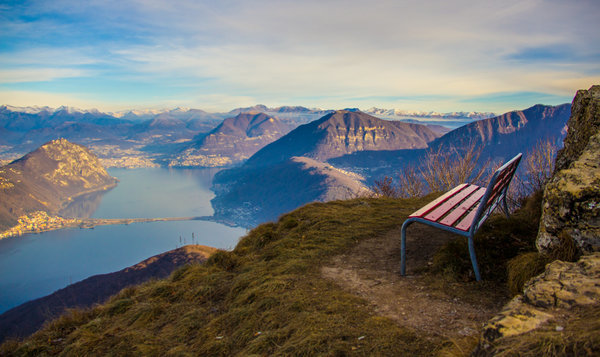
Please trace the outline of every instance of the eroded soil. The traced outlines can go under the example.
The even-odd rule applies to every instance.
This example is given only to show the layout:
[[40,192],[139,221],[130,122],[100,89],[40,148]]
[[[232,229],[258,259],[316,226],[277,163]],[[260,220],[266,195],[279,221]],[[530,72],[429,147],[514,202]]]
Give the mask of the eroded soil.
[[322,274],[347,290],[371,302],[376,312],[395,321],[400,325],[423,331],[426,335],[434,334],[453,339],[479,335],[482,324],[498,312],[508,298],[504,289],[490,289],[490,284],[473,282],[457,283],[449,283],[422,272],[431,262],[434,253],[445,243],[458,236],[425,225],[413,224],[407,229],[407,276],[400,276],[400,227],[383,236],[365,240],[347,254],[335,257],[330,263],[322,268]]

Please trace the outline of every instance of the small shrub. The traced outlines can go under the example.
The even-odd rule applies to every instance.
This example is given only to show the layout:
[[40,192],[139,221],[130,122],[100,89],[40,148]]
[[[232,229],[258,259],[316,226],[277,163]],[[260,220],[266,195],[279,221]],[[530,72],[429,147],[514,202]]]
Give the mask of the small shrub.
[[383,179],[379,180],[375,180],[373,185],[371,188],[376,197],[400,198],[398,190],[394,184],[392,178],[386,175]]
[[525,283],[535,276],[543,272],[547,263],[549,262],[549,259],[537,252],[529,252],[517,256],[509,261],[507,266],[508,274],[508,279],[507,284],[512,295],[516,295],[521,293]]
[[113,316],[115,315],[124,313],[126,311],[133,305],[134,301],[128,298],[123,298],[125,299],[121,299],[111,302],[106,313],[109,316]]
[[574,262],[578,260],[581,254],[574,241],[572,237],[566,231],[562,231],[558,236],[560,242],[558,246],[553,249],[549,255],[550,260],[560,260],[565,261]]
[[418,197],[423,196],[426,192],[426,187],[421,175],[418,170],[415,166],[409,164],[404,167],[402,171],[398,175],[398,186],[397,190],[400,197],[405,198]]
[[224,250],[219,250],[209,257],[206,263],[207,266],[213,266],[217,267],[226,271],[231,271],[235,269],[238,265],[238,259],[236,255],[232,252],[222,251]]

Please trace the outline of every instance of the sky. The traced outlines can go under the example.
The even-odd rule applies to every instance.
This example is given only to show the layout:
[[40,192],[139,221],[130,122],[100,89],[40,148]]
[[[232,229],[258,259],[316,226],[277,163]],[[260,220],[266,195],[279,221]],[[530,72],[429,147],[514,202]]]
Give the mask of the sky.
[[187,107],[219,112],[260,103],[268,106],[297,105],[329,109],[378,107],[422,111],[489,111],[499,113],[528,107],[538,103],[552,105],[571,102],[576,91],[600,83],[600,6],[599,0],[457,0],[398,0],[340,1],[318,0],[235,1],[227,0],[52,0],[12,1],[0,0],[0,104],[19,106],[65,106],[112,111],[128,109]]

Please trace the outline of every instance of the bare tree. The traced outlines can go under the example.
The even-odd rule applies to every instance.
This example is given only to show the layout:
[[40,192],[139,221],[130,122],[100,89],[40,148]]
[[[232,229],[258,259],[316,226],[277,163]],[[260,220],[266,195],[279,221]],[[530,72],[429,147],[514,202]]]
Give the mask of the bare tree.
[[418,197],[430,192],[441,192],[449,190],[460,183],[471,182],[481,185],[488,171],[489,161],[481,165],[477,164],[482,150],[473,143],[460,152],[454,147],[439,147],[435,150],[428,151],[418,167],[408,163],[398,175],[398,183],[394,185],[393,178],[386,176],[381,180],[376,180],[372,188],[376,196],[382,196],[398,198]]
[[480,184],[486,173],[489,165],[489,161],[483,164],[478,166],[479,158],[483,149],[477,147],[475,143],[471,143],[466,149],[459,153],[455,147],[444,147],[440,146],[436,151],[430,150],[428,152],[423,165],[420,169],[423,178],[427,184],[430,192],[440,192],[449,190],[460,183],[469,182]]
[[382,197],[399,198],[400,196],[398,191],[396,187],[393,182],[393,178],[386,176],[381,180],[375,180],[373,185],[371,189],[376,197]]
[[398,175],[398,180],[397,191],[400,197],[405,198],[416,197],[420,197],[426,193],[426,188],[425,183],[422,178],[419,170],[415,166],[411,164],[407,164],[404,168]]
[[535,192],[543,190],[547,182],[550,178],[554,169],[555,159],[557,151],[557,147],[551,139],[540,140],[529,152],[525,153],[523,167],[517,174],[515,178],[516,183],[514,191],[511,193],[513,197],[513,201],[517,202],[530,195]]
[[527,179],[531,186],[531,190],[535,191],[543,189],[545,185],[551,176],[554,169],[555,159],[557,151],[557,147],[551,140],[547,139],[547,140],[538,142],[531,151],[528,152],[525,162],[525,167]]

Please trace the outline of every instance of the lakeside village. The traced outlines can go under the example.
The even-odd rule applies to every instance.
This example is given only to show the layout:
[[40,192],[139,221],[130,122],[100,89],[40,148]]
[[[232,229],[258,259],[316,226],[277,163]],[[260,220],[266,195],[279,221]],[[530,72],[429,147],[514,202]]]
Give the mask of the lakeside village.
[[72,227],[80,224],[81,220],[70,218],[64,218],[56,216],[50,216],[44,211],[37,211],[27,215],[19,216],[17,225],[16,225],[3,232],[0,232],[0,239],[16,236],[19,236],[28,233],[38,233],[46,231],[60,229],[68,227]]
[[83,219],[73,218],[65,218],[57,216],[50,216],[44,211],[37,211],[26,215],[20,216],[16,225],[3,232],[0,232],[0,239],[11,237],[19,236],[30,233],[39,233],[66,228],[76,227],[89,229],[99,225],[107,225],[124,224],[165,221],[178,221],[199,220],[206,219],[206,217],[177,217],[155,218],[127,218],[121,219],[87,218]]

